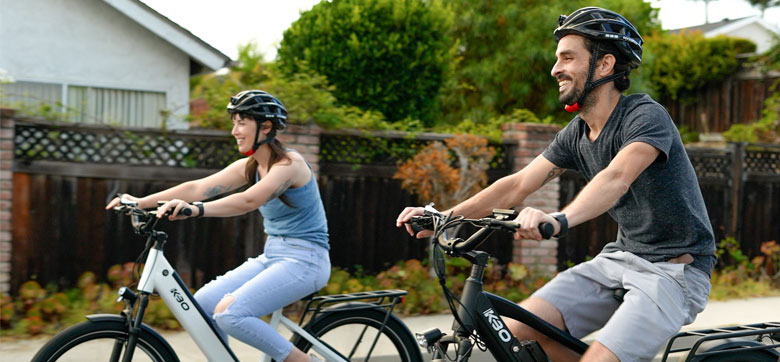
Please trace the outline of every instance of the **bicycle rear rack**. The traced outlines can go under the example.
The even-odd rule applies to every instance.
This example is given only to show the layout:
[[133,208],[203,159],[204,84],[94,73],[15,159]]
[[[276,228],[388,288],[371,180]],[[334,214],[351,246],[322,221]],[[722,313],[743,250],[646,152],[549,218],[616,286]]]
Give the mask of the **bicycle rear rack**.
[[[662,361],[665,361],[670,353],[675,353],[689,351],[686,362],[712,355],[759,350],[768,350],[780,347],[780,322],[768,322],[762,323],[719,328],[707,329],[684,332],[679,333],[670,339],[665,350]],[[759,343],[746,344],[736,341],[713,351],[709,351],[705,343],[712,341],[725,340],[733,338],[743,338],[746,337],[755,337],[748,339]],[[692,346],[673,349],[674,343],[689,345],[694,338],[695,340]],[[769,339],[769,343],[762,343],[764,339]],[[699,349],[704,349],[704,351],[699,351]]]
[[[388,309],[388,314],[391,313],[395,306],[403,301],[403,297],[409,293],[404,290],[393,289],[389,290],[379,290],[341,294],[315,296],[311,296],[303,299],[307,300],[299,321],[301,326],[307,314],[312,311],[311,319],[315,318],[317,315],[322,314],[347,310],[370,309]],[[337,309],[331,309],[325,308],[336,303],[344,303],[353,301],[364,301],[360,303],[348,304],[341,306]]]

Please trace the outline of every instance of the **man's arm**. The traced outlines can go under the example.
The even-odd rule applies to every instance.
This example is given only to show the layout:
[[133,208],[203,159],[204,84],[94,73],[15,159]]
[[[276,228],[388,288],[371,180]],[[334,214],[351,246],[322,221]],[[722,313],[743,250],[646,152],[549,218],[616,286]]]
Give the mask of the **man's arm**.
[[454,215],[462,215],[470,218],[483,217],[490,214],[494,208],[510,208],[519,205],[531,194],[553,179],[561,175],[566,170],[558,167],[540,154],[528,165],[516,173],[504,177],[465,201],[446,211],[445,213],[453,212]]
[[[488,216],[494,208],[510,208],[521,204],[526,197],[540,188],[549,181],[562,174],[565,170],[558,167],[541,155],[535,158],[531,163],[516,173],[504,177],[465,201],[445,212],[472,218]],[[410,220],[412,216],[423,214],[422,208],[416,207],[407,207],[399,215],[396,222],[397,227],[401,227]],[[416,237],[424,237],[431,234],[424,231],[419,233]],[[406,228],[410,235],[415,235],[407,223]]]
[[565,213],[570,226],[574,226],[594,218],[608,211],[628,191],[629,187],[643,171],[653,163],[660,153],[658,149],[644,142],[634,142],[622,149],[610,163],[608,167],[597,174],[583,189],[579,194],[563,211]]
[[[600,172],[588,183],[571,203],[562,210],[565,214],[570,228],[605,213],[628,191],[629,187],[636,179],[658,156],[661,151],[645,142],[634,142],[622,149],[604,170]],[[518,231],[518,238],[524,238],[540,240],[541,238],[536,226],[543,222],[552,223],[555,227],[555,234],[560,233],[560,223],[551,216],[535,209],[528,208],[521,211],[517,219],[524,227]]]

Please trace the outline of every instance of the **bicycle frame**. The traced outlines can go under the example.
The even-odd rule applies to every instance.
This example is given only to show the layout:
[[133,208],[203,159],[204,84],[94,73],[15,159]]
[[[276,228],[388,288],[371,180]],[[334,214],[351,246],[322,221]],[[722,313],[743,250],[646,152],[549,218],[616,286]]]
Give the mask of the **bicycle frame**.
[[470,336],[476,330],[481,339],[485,342],[486,347],[497,360],[504,361],[521,361],[518,353],[523,348],[518,340],[511,334],[501,316],[508,317],[519,321],[535,329],[548,337],[581,354],[587,349],[588,345],[545,321],[513,302],[488,292],[482,290],[482,276],[489,257],[488,253],[476,251],[467,253],[464,257],[473,263],[470,277],[466,281],[461,298],[461,304],[458,309],[458,315],[463,324],[459,324],[457,320],[453,322],[453,330],[455,334],[453,342],[460,342]]
[[[210,361],[239,361],[226,342],[221,339],[211,318],[208,317],[194,298],[189,289],[167,260],[162,251],[155,246],[150,250],[139,284],[139,290],[148,296],[156,291],[178,321],[196,343],[199,348]],[[277,310],[272,315],[271,326],[275,328],[280,324],[289,330],[298,334],[312,343],[312,348],[324,356],[328,361],[341,362],[346,360],[295,323],[283,316],[281,310]],[[263,361],[270,361],[271,357],[264,354]],[[139,307],[139,315],[138,319],[142,318],[143,309]]]
[[[210,361],[239,361],[227,344],[219,335],[213,322],[195,300],[189,289],[167,260],[155,242],[155,246],[150,249],[139,284],[139,290],[142,294],[142,298],[157,292],[174,316],[196,343],[198,347]],[[136,317],[136,324],[140,324],[145,307],[143,298]]]
[[[321,354],[327,361],[342,362],[349,362],[338,354],[333,351],[315,337],[313,336],[297,324],[283,315],[281,309],[274,311],[273,313],[269,325],[278,330],[280,324],[290,331],[299,335],[311,343],[313,349]],[[263,353],[260,362],[269,362],[272,360],[270,356],[264,353]]]

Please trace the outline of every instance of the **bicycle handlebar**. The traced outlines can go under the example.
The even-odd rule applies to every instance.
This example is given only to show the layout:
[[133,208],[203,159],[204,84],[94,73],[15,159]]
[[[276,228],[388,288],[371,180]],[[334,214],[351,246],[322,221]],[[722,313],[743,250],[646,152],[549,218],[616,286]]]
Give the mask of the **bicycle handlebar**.
[[[410,225],[415,232],[426,230],[434,230],[434,237],[440,246],[452,252],[459,253],[463,253],[471,251],[481,244],[494,230],[498,230],[508,232],[514,232],[522,226],[517,222],[505,219],[516,216],[517,211],[513,210],[503,210],[497,209],[493,211],[493,216],[479,219],[469,219],[461,217],[451,217],[426,208],[424,216],[413,216],[410,221]],[[456,237],[449,238],[443,235],[445,230],[461,224],[467,223],[482,228],[473,234],[465,241]],[[554,231],[554,227],[551,223],[544,222],[538,226],[539,231],[544,239],[549,239],[552,235]]]
[[[143,234],[151,232],[159,219],[156,216],[157,212],[154,210],[146,210],[139,207],[137,202],[120,198],[120,205],[113,208],[115,212],[128,215],[131,217],[131,223],[136,232],[140,234]],[[188,208],[184,208],[179,212],[185,216],[191,216],[193,211]],[[173,210],[168,210],[162,217],[169,217]]]

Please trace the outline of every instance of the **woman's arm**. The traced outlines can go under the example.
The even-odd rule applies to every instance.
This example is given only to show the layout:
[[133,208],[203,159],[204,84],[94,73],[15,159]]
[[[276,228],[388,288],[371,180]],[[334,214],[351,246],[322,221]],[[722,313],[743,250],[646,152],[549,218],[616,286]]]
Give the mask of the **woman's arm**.
[[[204,216],[211,217],[227,217],[241,215],[256,209],[270,200],[277,197],[289,188],[295,186],[303,186],[312,178],[310,170],[301,156],[294,153],[289,153],[290,163],[278,163],[273,166],[270,171],[255,184],[243,192],[230,195],[226,197],[203,204]],[[198,208],[180,200],[172,200],[158,208],[158,218],[170,209],[175,210],[172,214],[177,215],[182,208],[187,207],[193,211],[192,216],[200,216]],[[177,216],[172,219],[183,218]]]
[[[139,207],[147,209],[157,207],[157,202],[179,199],[189,202],[204,200],[233,190],[246,184],[245,174],[245,170],[247,159],[243,158],[234,162],[225,168],[216,173],[201,179],[186,182],[165,190],[140,198],[138,198],[128,195],[126,197],[139,203]],[[119,199],[115,197],[106,207],[107,210],[119,204]]]

